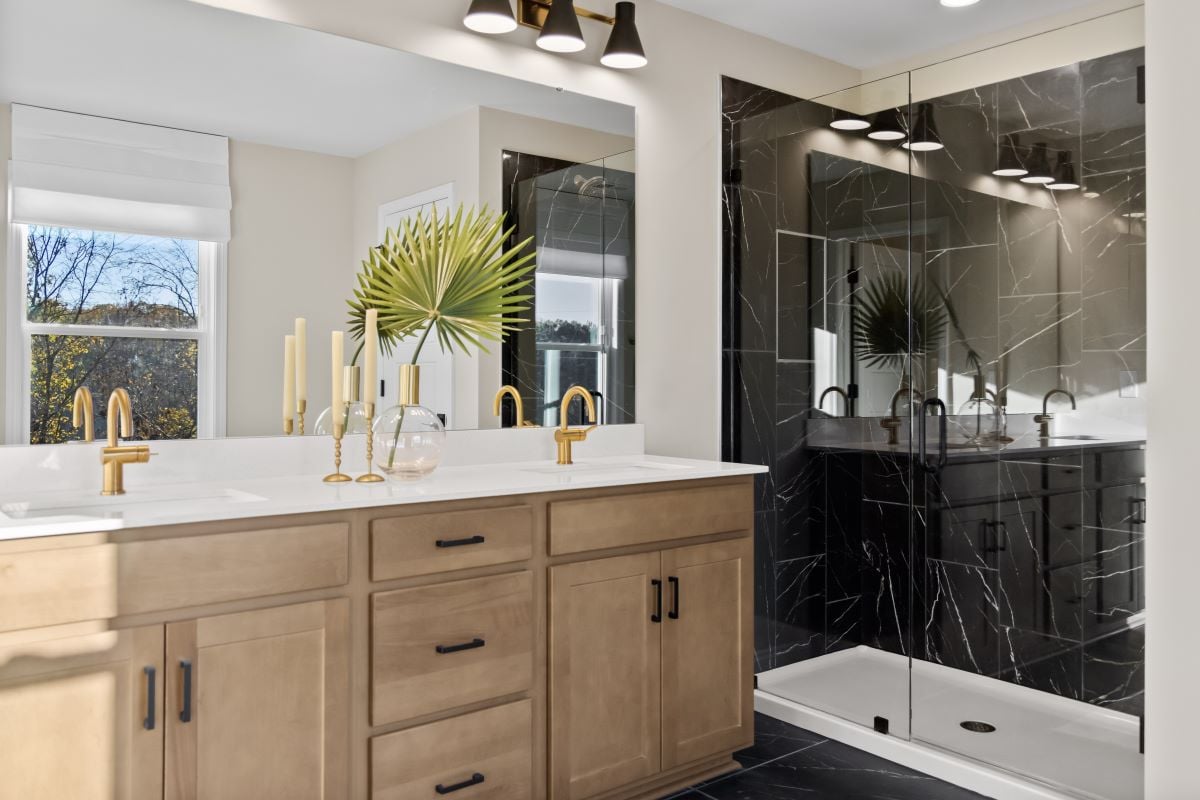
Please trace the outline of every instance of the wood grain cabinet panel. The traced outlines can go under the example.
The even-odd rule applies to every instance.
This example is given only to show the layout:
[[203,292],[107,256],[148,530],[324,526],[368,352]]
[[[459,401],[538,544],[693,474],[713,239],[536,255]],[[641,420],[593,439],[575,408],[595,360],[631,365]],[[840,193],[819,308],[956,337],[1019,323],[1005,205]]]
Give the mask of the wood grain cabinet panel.
[[533,575],[529,571],[372,594],[372,722],[377,725],[398,721],[530,689],[533,681],[534,624]]
[[529,699],[376,737],[370,741],[371,797],[375,800],[434,800],[449,794],[471,800],[527,800],[532,797],[532,707]]
[[169,800],[222,799],[287,800],[337,800],[348,796],[348,706],[350,701],[348,658],[348,600],[335,599],[199,619],[167,625],[166,660],[167,672],[165,793]]
[[753,540],[743,539],[664,551],[662,570],[666,581],[667,609],[663,623],[662,690],[662,768],[666,770],[710,756],[747,747],[753,743]]
[[526,560],[532,557],[533,515],[530,506],[519,505],[499,508],[480,509],[382,518],[371,521],[371,578],[377,581],[431,574]]
[[556,566],[550,569],[550,795],[556,800],[579,800],[655,775],[660,769],[660,702],[661,624],[652,620],[656,613],[661,555],[656,552]]
[[550,504],[550,555],[562,555],[715,534],[753,530],[753,484],[747,481],[742,483],[575,500],[556,501]]
[[69,798],[73,800],[153,800],[162,796],[163,732],[162,703],[163,627],[150,627],[92,633],[70,633],[59,629],[39,631],[19,642],[13,634],[0,638],[0,799]]

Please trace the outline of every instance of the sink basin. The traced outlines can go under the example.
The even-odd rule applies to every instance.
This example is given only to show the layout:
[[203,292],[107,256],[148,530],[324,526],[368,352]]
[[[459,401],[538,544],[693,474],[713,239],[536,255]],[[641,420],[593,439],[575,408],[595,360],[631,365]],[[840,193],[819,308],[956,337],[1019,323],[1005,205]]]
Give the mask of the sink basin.
[[585,463],[566,465],[554,465],[522,468],[521,471],[534,474],[547,475],[590,477],[602,477],[607,475],[661,473],[665,472],[688,471],[690,467],[683,465],[647,462],[611,463]]
[[172,490],[143,490],[116,497],[79,496],[65,500],[58,498],[0,503],[0,518],[16,521],[23,520],[40,520],[48,518],[102,518],[119,517],[129,512],[152,515],[177,511],[182,503],[226,504],[231,503],[260,502],[266,498],[234,489],[194,489],[176,488]]

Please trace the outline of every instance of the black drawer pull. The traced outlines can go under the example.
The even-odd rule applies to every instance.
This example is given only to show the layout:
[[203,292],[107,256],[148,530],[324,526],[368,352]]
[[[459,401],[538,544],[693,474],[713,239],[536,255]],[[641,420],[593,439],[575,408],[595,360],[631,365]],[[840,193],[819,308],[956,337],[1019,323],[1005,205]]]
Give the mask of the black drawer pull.
[[672,608],[668,613],[668,618],[676,620],[680,618],[680,582],[678,577],[673,576],[669,576],[668,581],[671,585],[673,590],[672,595]]
[[462,539],[444,540],[440,539],[435,542],[436,547],[441,548],[446,548],[464,546],[468,545],[481,544],[485,542],[485,537],[481,535],[477,535]]
[[1132,502],[1133,513],[1131,523],[1135,525],[1146,525],[1146,499],[1134,498]]
[[191,721],[192,717],[192,663],[188,660],[180,660],[180,667],[182,674],[182,707],[179,716],[180,722],[187,723]]
[[143,721],[143,728],[146,730],[154,730],[156,726],[156,718],[155,714],[156,702],[156,668],[153,666],[147,666],[143,668],[147,679],[146,716]]
[[653,623],[662,623],[663,595],[662,581],[658,579],[651,579],[652,586],[655,590],[656,597],[655,606],[656,610],[652,613],[650,618]]
[[480,784],[486,780],[483,774],[476,772],[467,780],[454,784],[448,786],[440,783],[435,786],[435,791],[440,795],[448,794],[454,792]]
[[475,638],[468,642],[451,645],[436,645],[435,649],[438,654],[447,654],[485,647],[485,640],[481,638]]

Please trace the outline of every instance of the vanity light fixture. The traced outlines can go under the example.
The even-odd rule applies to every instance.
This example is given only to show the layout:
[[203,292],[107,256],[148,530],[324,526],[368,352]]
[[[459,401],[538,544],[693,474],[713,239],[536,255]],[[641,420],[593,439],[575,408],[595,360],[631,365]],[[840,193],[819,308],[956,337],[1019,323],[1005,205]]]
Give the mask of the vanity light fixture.
[[932,103],[921,103],[913,127],[913,132],[910,140],[902,145],[906,149],[917,152],[930,152],[940,150],[944,147],[937,130]]
[[1060,151],[1058,155],[1054,178],[1054,182],[1047,184],[1047,188],[1054,191],[1063,191],[1079,189],[1080,185],[1078,181],[1071,151]]
[[579,23],[573,0],[554,0],[550,6],[537,41],[537,46],[547,51],[559,53],[572,53],[582,51],[586,46]]
[[1021,177],[1027,175],[1028,171],[1021,162],[1021,157],[1017,134],[1010,134],[1005,137],[1005,141],[1001,144],[996,167],[991,174],[1000,177]]
[[643,67],[648,63],[635,22],[635,2],[617,2],[613,29],[601,60],[602,65],[617,69],[634,69]]
[[871,127],[871,122],[859,115],[846,111],[838,109],[835,113],[834,119],[830,124],[831,127],[838,130],[851,131],[863,130]]
[[907,136],[905,127],[898,109],[893,108],[880,111],[875,115],[871,125],[872,129],[866,136],[877,141],[895,141],[905,139]]
[[1055,181],[1052,168],[1049,161],[1047,144],[1042,142],[1034,144],[1027,162],[1029,173],[1020,179],[1022,183],[1033,184],[1049,184]]
[[488,34],[499,34],[511,32],[517,28],[517,22],[512,10],[510,0],[472,0],[463,24],[468,28],[479,33]]

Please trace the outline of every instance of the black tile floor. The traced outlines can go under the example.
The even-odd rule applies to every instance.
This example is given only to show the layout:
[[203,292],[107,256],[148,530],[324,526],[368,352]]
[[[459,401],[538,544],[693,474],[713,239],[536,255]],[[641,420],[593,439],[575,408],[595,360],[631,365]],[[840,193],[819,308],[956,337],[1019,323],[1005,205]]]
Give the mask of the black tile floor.
[[672,796],[671,800],[765,800],[801,798],[808,800],[987,800],[983,796],[840,743],[824,739],[813,733],[756,713],[756,741],[754,746],[736,754],[735,759],[743,766],[741,770],[712,780]]

